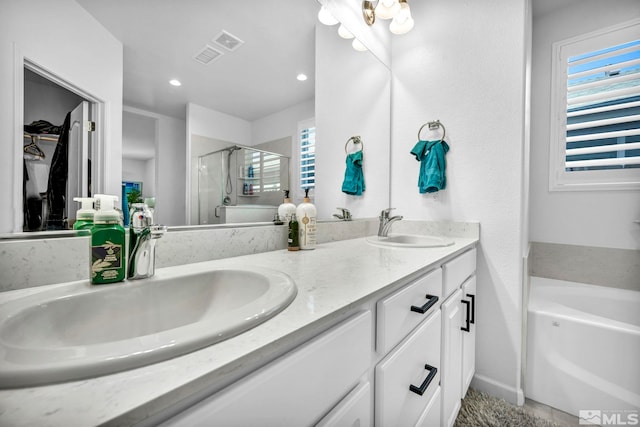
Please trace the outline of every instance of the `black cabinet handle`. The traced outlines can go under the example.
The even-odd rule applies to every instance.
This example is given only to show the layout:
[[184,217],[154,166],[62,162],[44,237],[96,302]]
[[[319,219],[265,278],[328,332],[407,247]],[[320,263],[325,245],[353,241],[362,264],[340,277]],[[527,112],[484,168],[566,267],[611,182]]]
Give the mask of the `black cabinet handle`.
[[470,302],[466,300],[461,300],[462,303],[466,305],[466,320],[465,318],[466,327],[461,327],[461,330],[468,332],[470,332]]
[[423,314],[427,312],[439,299],[438,297],[433,295],[427,294],[426,297],[428,300],[424,305],[420,307],[413,305],[411,307],[411,311]]
[[427,364],[425,364],[425,369],[429,371],[429,373],[425,379],[419,387],[412,385],[408,388],[413,392],[421,396],[422,396],[435,376],[437,372],[437,368],[434,367]]
[[465,295],[471,299],[471,318],[470,322],[471,324],[475,324],[475,295],[471,294],[467,294]]

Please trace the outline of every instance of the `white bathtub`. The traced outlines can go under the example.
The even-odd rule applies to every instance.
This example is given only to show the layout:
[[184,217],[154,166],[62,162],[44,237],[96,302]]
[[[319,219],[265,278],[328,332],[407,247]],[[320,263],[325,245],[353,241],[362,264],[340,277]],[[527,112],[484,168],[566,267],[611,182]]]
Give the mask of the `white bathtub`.
[[531,287],[528,311],[527,360],[525,391],[526,397],[578,416],[580,410],[640,410],[640,292],[535,277],[531,277]]

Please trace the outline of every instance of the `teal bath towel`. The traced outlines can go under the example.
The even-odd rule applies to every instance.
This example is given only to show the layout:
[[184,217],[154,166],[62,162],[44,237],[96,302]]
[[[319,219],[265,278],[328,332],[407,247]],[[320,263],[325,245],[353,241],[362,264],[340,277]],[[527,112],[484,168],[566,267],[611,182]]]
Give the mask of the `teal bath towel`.
[[347,155],[346,160],[346,167],[343,184],[342,185],[342,191],[347,194],[360,196],[365,190],[365,185],[362,167],[363,159],[363,151],[358,151]]
[[445,154],[449,151],[449,147],[446,142],[442,140],[432,141],[424,141],[420,140],[410,152],[416,157],[416,160],[421,162],[418,182],[419,192],[423,194],[436,192],[445,189],[446,185],[446,163]]

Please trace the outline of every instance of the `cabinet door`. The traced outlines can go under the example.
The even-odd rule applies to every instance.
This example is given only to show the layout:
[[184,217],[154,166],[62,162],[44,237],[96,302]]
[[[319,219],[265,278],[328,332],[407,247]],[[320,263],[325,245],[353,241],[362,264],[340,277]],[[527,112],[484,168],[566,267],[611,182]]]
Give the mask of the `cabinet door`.
[[[386,427],[414,426],[434,397],[440,380],[440,354],[441,320],[440,310],[430,316],[419,326],[383,360],[375,368],[375,425]],[[422,388],[422,394],[412,390],[417,388]]]
[[462,376],[461,372],[462,364],[461,356],[462,342],[462,315],[461,304],[462,292],[459,288],[455,293],[444,302],[441,307],[443,319],[442,324],[443,341],[442,346],[442,359],[441,363],[442,367],[441,385],[442,391],[442,415],[441,419],[443,427],[448,427],[452,426],[454,422],[461,405],[461,388]]
[[467,301],[467,303],[462,305],[463,325],[469,331],[463,330],[462,335],[462,384],[461,397],[464,398],[468,389],[475,372],[475,352],[476,330],[476,318],[475,314],[476,310],[476,276],[474,275],[466,281],[462,287],[462,301]]
[[164,423],[163,426],[207,427],[214,425],[229,427],[261,426],[268,427],[313,425],[330,411],[358,382],[363,373],[371,366],[372,344],[372,317],[369,310],[346,321],[272,363],[197,404]]
[[317,427],[366,427],[372,425],[371,390],[370,383],[368,382],[360,385],[355,389],[346,397],[328,414],[315,426]]

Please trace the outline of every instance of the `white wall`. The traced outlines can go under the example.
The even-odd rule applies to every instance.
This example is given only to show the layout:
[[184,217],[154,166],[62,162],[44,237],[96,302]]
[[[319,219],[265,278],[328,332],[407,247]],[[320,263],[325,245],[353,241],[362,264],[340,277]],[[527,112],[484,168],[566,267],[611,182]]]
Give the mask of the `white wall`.
[[[138,117],[131,123],[140,125],[139,129],[124,128],[124,138],[127,144],[136,144],[142,141],[146,146],[149,138],[153,138],[153,158],[147,160],[143,193],[145,197],[155,196],[156,202],[154,221],[166,225],[182,225],[186,224],[184,199],[184,177],[186,173],[186,124],[184,120],[132,107],[124,106],[125,111],[129,119]],[[138,155],[143,158],[148,158],[150,151],[146,148],[143,152],[128,151],[134,156]],[[154,181],[151,186],[147,186],[147,181]],[[125,170],[123,170],[123,181],[125,177]],[[148,124],[152,121],[152,129]]]
[[[477,370],[474,386],[512,402],[522,401],[523,395],[520,382],[522,286],[522,250],[525,232],[523,226],[524,153],[527,7],[525,0],[460,1],[434,0],[427,2],[411,2],[411,8],[416,24],[410,33],[392,38],[393,98],[391,192],[391,203],[404,218],[425,220],[478,221],[482,224],[477,268],[478,288],[478,334],[476,344]],[[417,131],[423,123],[439,118],[446,128],[450,151],[447,155],[447,189],[432,196],[419,194],[417,186],[419,164],[409,152],[417,141]],[[436,139],[441,133],[423,131],[422,139]]]
[[623,22],[640,15],[640,3],[636,0],[617,0],[613,2],[594,0],[583,0],[549,14],[535,17],[533,27],[532,111],[531,154],[531,198],[530,203],[531,241],[627,249],[640,249],[640,226],[632,222],[640,218],[640,191],[600,191],[548,192],[549,168],[550,120],[551,64],[552,43]]
[[122,81],[123,71],[123,59],[122,44],[107,31],[89,14],[73,0],[61,0],[54,2],[46,0],[2,1],[0,17],[0,107],[0,148],[4,154],[0,160],[0,200],[6,201],[0,205],[0,233],[21,230],[21,191],[17,190],[22,180],[22,156],[17,139],[22,132],[23,117],[22,102],[23,80],[23,57],[28,59],[54,75],[101,100],[105,103],[104,141],[105,145],[104,164],[107,178],[101,191],[112,194],[120,194],[121,160]]
[[[341,207],[348,208],[355,218],[374,217],[389,204],[389,168],[391,96],[390,70],[369,52],[356,52],[349,41],[338,37],[337,28],[317,24],[316,29],[316,53],[319,58],[326,58],[316,62],[316,185],[314,193],[319,219],[329,219]],[[361,136],[364,145],[363,170],[366,189],[361,196],[347,195],[341,191],[346,167],[345,143],[353,136]],[[348,149],[350,153],[354,148],[351,142]]]

